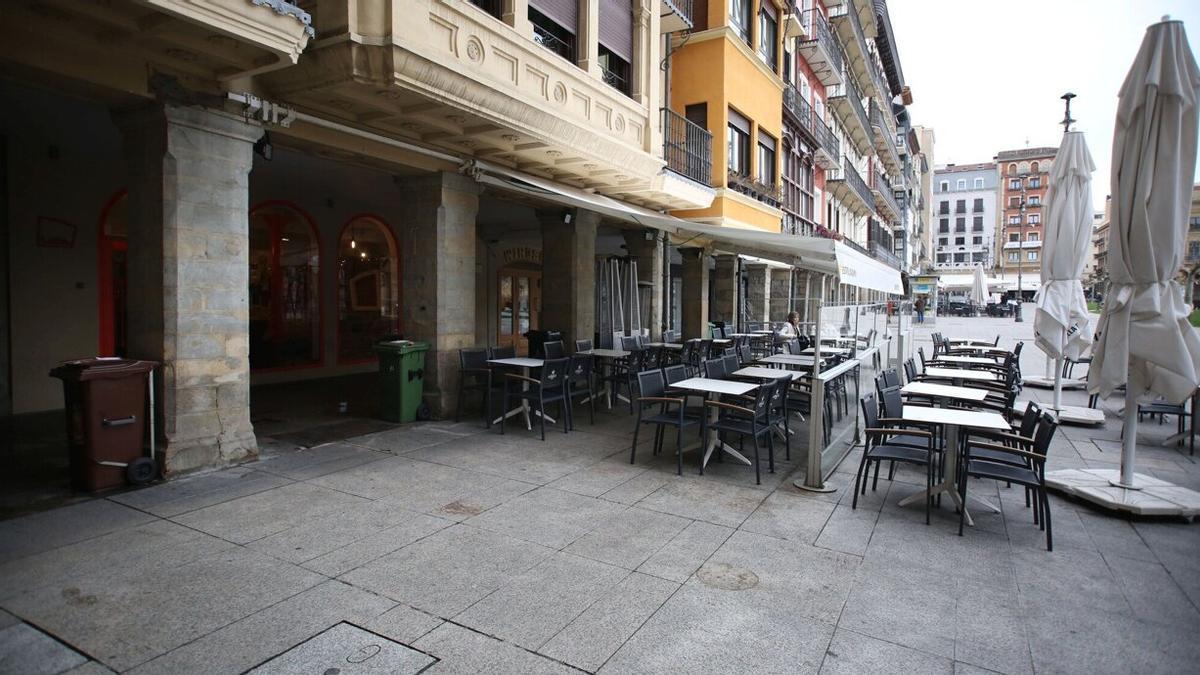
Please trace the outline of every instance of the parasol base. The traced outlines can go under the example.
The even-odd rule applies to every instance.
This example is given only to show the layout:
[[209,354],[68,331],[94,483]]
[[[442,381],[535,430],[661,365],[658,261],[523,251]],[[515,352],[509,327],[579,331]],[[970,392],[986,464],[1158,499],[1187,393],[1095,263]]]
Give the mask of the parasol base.
[[[1085,426],[1103,425],[1107,419],[1103,410],[1077,406],[1061,406],[1057,409],[1048,404],[1042,404],[1043,409],[1054,413],[1060,423]],[[1015,415],[1022,416],[1027,405],[1027,401],[1016,401],[1013,405],[1013,411]]]
[[[1041,388],[1053,389],[1055,385],[1055,381],[1053,377],[1023,375],[1022,379],[1022,383],[1027,386],[1031,386]],[[1065,390],[1070,389],[1082,389],[1086,388],[1086,380],[1073,378],[1072,379],[1064,378],[1061,381],[1061,388]]]
[[1194,519],[1200,512],[1200,493],[1144,474],[1134,474],[1134,482],[1137,487],[1132,489],[1118,485],[1121,473],[1117,470],[1091,469],[1068,469],[1047,472],[1045,478],[1048,487],[1093,503],[1104,508],[1142,516],[1177,516]]

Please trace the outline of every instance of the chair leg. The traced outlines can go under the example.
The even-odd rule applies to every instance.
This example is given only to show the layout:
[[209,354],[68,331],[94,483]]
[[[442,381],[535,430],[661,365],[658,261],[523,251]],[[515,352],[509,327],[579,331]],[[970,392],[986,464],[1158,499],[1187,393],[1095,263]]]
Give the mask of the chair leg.
[[859,493],[862,486],[862,480],[864,468],[867,466],[868,458],[868,450],[864,445],[863,455],[860,461],[860,465],[856,474],[854,494],[852,500],[852,510],[856,510]]
[[541,439],[544,443],[545,439],[546,408],[545,410],[544,399],[540,393],[539,400],[539,410],[541,414],[539,415],[540,421],[540,431]]
[[768,426],[767,436],[766,434],[768,449],[769,473],[774,474],[775,472],[775,467],[773,443],[773,430],[772,432]]
[[637,421],[635,423],[635,428],[633,436],[630,458],[630,463],[635,465],[635,459],[638,440],[641,424],[641,417],[639,413]]
[[1043,504],[1043,521],[1045,525],[1047,548],[1048,552],[1053,550],[1052,539],[1052,532],[1048,494],[1043,485],[1039,490]]
[[572,418],[572,413],[570,407],[570,402],[571,400],[564,391],[564,395],[560,402],[560,414],[563,418],[562,423],[563,434],[569,433],[569,428],[573,425]]
[[759,453],[759,445],[758,436],[753,434],[754,456],[754,460],[756,481],[756,485],[761,485],[761,483]]
[[460,423],[460,416],[462,405],[464,389],[462,379],[460,376],[457,390],[455,414],[454,418],[456,423]]
[[588,398],[590,418],[590,424],[594,426],[595,422],[595,405],[596,391],[595,384],[589,375],[588,394]]
[[682,452],[683,448],[682,443],[682,432],[683,426],[682,423],[677,427],[676,440],[677,470],[677,475],[682,476]]
[[704,475],[704,454],[708,448],[711,431],[706,422],[702,422],[702,427],[701,431],[702,439],[700,455],[701,461],[700,459],[699,475]]
[[872,484],[871,489],[873,492],[877,490],[877,484],[878,482],[881,462],[877,461],[875,464],[874,475]]
[[484,393],[484,408],[485,428],[490,429],[492,422],[492,391],[490,385]]
[[510,398],[506,390],[502,399],[503,401],[503,408],[500,423],[501,435],[505,434],[507,415]]
[[964,526],[966,513],[967,487],[968,482],[965,469],[967,467],[962,467],[959,476],[960,489],[959,487],[960,500],[963,505],[959,510],[960,518],[958,535],[963,537],[964,531]]

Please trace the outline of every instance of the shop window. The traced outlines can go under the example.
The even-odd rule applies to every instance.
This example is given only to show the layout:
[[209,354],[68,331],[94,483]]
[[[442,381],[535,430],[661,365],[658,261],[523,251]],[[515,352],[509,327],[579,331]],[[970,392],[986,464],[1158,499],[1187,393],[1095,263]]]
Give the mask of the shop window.
[[374,217],[360,215],[346,224],[339,241],[337,266],[338,348],[338,361],[368,360],[374,358],[373,345],[383,337],[399,331],[399,278],[397,246],[393,234],[387,225]]
[[251,369],[281,368],[316,365],[321,362],[322,348],[320,314],[320,253],[316,228],[308,216],[293,206],[276,202],[259,206],[251,211],[249,227],[249,356]]

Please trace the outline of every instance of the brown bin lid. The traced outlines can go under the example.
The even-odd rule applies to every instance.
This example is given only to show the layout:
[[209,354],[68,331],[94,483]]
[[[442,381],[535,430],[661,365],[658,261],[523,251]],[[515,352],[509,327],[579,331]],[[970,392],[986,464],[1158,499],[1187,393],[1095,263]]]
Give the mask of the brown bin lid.
[[62,362],[61,364],[50,371],[49,376],[65,380],[83,381],[99,379],[116,379],[139,375],[143,376],[158,366],[159,362],[123,358],[93,357]]

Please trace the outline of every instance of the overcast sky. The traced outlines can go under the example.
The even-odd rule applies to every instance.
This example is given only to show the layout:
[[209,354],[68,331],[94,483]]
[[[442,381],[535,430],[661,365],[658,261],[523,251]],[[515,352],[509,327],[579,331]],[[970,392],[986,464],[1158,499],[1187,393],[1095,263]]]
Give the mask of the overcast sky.
[[1083,131],[1097,166],[1092,189],[1098,210],[1108,191],[1112,138],[1118,90],[1139,48],[1146,27],[1166,14],[1183,21],[1194,53],[1200,48],[1200,0],[887,0],[905,80],[914,95],[910,112],[913,123],[934,128],[936,164],[990,161],[999,150],[1057,145],[1062,133],[1063,105],[1059,97],[1068,90],[1078,95],[1071,107],[1077,130]]

